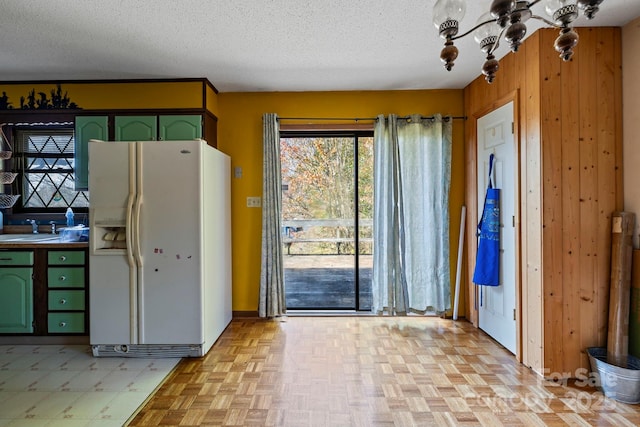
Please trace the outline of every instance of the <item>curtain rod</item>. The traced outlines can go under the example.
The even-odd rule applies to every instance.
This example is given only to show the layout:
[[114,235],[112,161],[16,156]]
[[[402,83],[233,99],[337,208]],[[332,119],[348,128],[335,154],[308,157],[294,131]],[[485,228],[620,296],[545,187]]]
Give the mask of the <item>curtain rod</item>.
[[[376,117],[372,118],[324,118],[302,117],[278,117],[277,120],[308,120],[317,121],[321,120],[332,121],[375,121],[379,118]],[[444,116],[443,119],[446,120],[452,119],[456,120],[458,119],[465,120],[468,118],[465,116],[454,116],[452,117],[448,116]],[[421,118],[426,119],[433,119],[435,116],[421,116]],[[400,119],[406,119],[411,117],[411,115],[399,117]]]

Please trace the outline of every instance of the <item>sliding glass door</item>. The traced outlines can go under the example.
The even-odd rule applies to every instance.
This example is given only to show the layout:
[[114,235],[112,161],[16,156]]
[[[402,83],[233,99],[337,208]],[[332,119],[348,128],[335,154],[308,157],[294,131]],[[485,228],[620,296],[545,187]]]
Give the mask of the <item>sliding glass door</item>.
[[371,307],[373,173],[373,132],[329,133],[293,133],[281,131],[282,195],[283,202],[282,217],[282,228],[287,310],[342,310],[369,311]]

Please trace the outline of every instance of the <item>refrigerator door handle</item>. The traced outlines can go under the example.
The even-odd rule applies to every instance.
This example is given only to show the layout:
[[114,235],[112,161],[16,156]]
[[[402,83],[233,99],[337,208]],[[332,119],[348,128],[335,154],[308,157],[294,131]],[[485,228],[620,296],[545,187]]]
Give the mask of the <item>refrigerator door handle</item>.
[[138,194],[135,199],[132,222],[133,226],[133,255],[135,259],[137,267],[140,268],[142,267],[143,263],[142,255],[140,245],[140,213],[142,209],[142,195]]
[[136,196],[130,193],[127,204],[127,225],[126,229],[127,249],[127,258],[129,266],[129,282],[130,286],[129,290],[130,316],[130,331],[131,343],[138,344],[138,304],[137,300],[138,296],[137,285],[137,279],[138,277],[135,258],[133,252],[133,245],[131,241],[132,233],[132,225],[133,205],[135,197]]
[[129,266],[129,287],[130,339],[132,344],[138,344],[138,301],[137,271],[135,258],[133,237],[135,232],[133,220],[134,214],[134,204],[136,197],[135,193],[136,189],[135,173],[136,163],[135,157],[136,153],[134,144],[129,144],[129,193],[127,201],[127,205],[125,229],[127,246],[127,259]]
[[141,143],[137,142],[134,144],[136,148],[135,163],[135,172],[134,172],[136,187],[136,194],[133,212],[132,224],[133,244],[133,255],[136,261],[138,268],[141,268],[143,264],[142,255],[140,247],[140,242],[141,238],[140,233],[140,213],[142,208],[143,198],[142,175],[142,156]]
[[133,237],[134,233],[133,228],[133,213],[135,197],[135,190],[134,186],[130,184],[129,194],[127,199],[126,220],[125,224],[126,244],[127,259],[129,264],[130,270],[135,269],[136,263],[133,251],[134,250],[133,243]]
[[135,142],[136,152],[136,168],[135,172],[136,188],[136,198],[134,206],[133,222],[134,226],[134,256],[137,262],[137,301],[138,323],[137,321],[139,343],[144,345],[145,341],[144,333],[145,329],[144,324],[144,280],[143,261],[141,249],[141,234],[140,219],[143,201],[142,169],[143,167],[142,142]]

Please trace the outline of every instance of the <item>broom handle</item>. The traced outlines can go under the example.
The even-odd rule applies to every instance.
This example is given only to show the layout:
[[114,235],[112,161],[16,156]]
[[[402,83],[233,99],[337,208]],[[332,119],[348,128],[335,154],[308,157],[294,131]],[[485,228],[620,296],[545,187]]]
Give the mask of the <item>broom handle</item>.
[[461,211],[461,217],[459,237],[458,248],[458,253],[456,273],[455,294],[454,299],[453,320],[457,320],[458,315],[459,295],[461,275],[462,257],[463,252],[464,236],[465,222],[466,212],[466,208],[463,204]]

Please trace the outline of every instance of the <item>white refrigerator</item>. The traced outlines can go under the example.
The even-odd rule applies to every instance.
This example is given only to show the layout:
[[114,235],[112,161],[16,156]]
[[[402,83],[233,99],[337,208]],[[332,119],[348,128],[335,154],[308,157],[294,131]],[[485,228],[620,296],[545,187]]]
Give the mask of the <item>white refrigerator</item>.
[[89,145],[90,249],[89,271],[90,341],[94,356],[155,357],[199,357],[205,354],[231,321],[231,227],[230,204],[230,160],[228,156],[209,146],[204,140],[176,141],[112,142],[90,140]]

